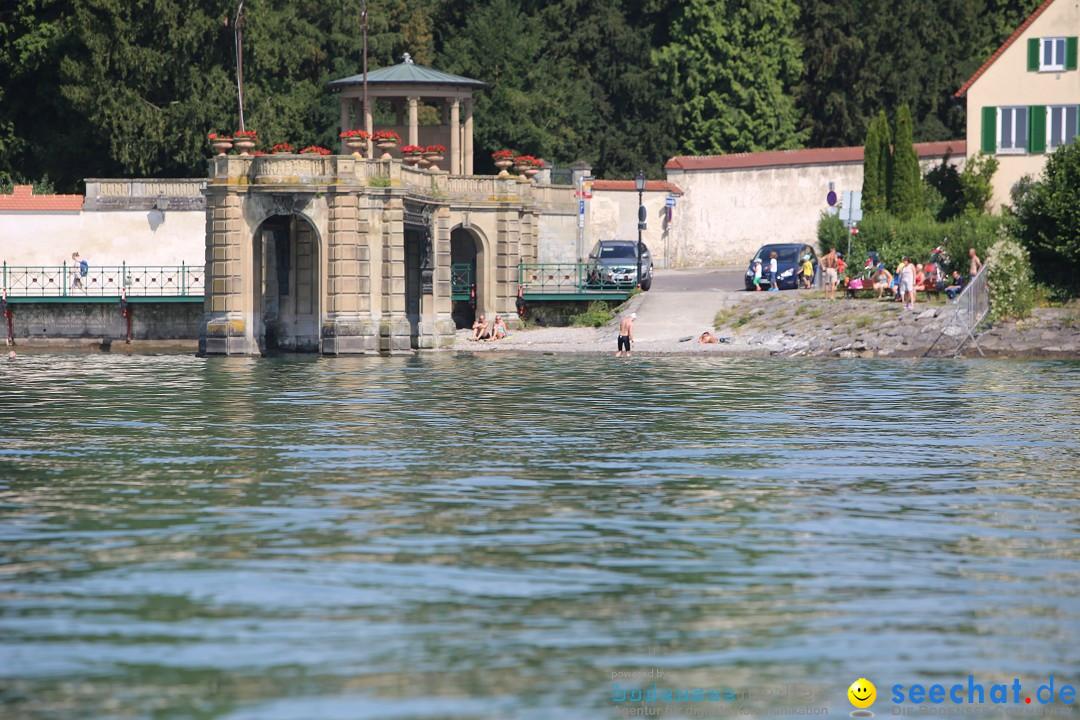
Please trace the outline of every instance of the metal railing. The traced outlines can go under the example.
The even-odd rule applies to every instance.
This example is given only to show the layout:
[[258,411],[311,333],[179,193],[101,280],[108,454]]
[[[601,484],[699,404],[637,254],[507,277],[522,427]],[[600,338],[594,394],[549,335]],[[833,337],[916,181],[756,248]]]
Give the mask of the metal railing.
[[451,295],[453,300],[469,300],[472,296],[472,290],[474,285],[473,268],[472,263],[455,263],[451,265]]
[[938,337],[926,352],[927,356],[936,347],[941,338],[947,336],[960,336],[960,343],[953,352],[953,357],[957,357],[970,339],[980,354],[984,354],[977,341],[976,331],[989,315],[990,303],[986,269],[984,266],[981,271],[975,275],[955,298],[949,302],[946,311],[949,315],[948,320]]
[[632,267],[626,272],[619,272],[612,267],[593,263],[544,263],[538,264],[520,263],[519,268],[519,283],[524,294],[565,295],[587,295],[591,293],[614,292],[631,292],[638,284],[637,274]]
[[139,266],[123,263],[119,266],[88,266],[84,275],[79,265],[65,263],[60,266],[10,266],[4,261],[0,285],[10,297],[72,297],[119,297],[123,292],[129,297],[203,297],[205,275],[203,265],[153,266]]

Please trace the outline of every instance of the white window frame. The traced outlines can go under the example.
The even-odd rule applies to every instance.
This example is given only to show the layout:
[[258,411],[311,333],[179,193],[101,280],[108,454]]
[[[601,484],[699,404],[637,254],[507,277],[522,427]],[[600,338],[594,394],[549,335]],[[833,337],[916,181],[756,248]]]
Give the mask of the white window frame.
[[[1076,125],[1080,130],[1080,108],[1076,105],[1057,105],[1047,107],[1047,147],[1048,151],[1052,151],[1063,145],[1067,145],[1075,142],[1080,133],[1070,138],[1065,138],[1064,134],[1067,130],[1067,119],[1070,111],[1078,116]],[[1053,131],[1054,127],[1054,115],[1060,115],[1060,122],[1061,138],[1055,136]]]
[[[1012,154],[1020,155],[1027,154],[1028,131],[1031,120],[1028,106],[1005,106],[997,108],[997,154],[1007,155]],[[1006,113],[1010,113],[1012,117],[1012,147],[1003,147],[1002,136],[1003,119]],[[1024,134],[1019,138],[1015,137],[1017,128],[1016,117],[1021,111],[1024,115],[1025,119]]]
[[[1061,72],[1065,70],[1066,52],[1067,43],[1065,37],[1046,37],[1040,38],[1039,51],[1039,72]],[[1045,56],[1047,45],[1051,46],[1052,63],[1048,64],[1045,61]]]

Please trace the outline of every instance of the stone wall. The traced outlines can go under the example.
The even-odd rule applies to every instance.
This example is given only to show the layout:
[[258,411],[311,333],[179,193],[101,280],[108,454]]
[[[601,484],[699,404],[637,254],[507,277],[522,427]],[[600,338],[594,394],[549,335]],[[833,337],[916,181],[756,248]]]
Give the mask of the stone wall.
[[[8,305],[12,312],[15,343],[44,339],[126,339],[126,322],[116,302],[92,303],[21,302]],[[142,302],[128,304],[131,314],[133,338],[141,340],[198,340],[203,317],[203,302]]]

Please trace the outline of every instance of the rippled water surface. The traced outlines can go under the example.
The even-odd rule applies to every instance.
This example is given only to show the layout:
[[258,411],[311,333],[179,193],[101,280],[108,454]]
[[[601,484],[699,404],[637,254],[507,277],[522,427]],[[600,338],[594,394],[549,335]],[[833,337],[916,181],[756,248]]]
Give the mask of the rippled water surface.
[[[603,718],[616,716],[613,686],[764,688],[793,683],[823,693],[831,717],[847,716],[846,685],[864,676],[878,683],[877,715],[890,715],[890,686],[964,682],[970,672],[983,682],[1080,682],[1080,365],[1056,362],[850,362],[528,356],[322,359],[199,359],[185,356],[29,355],[0,367],[0,716],[22,719],[197,718],[252,720],[403,718]],[[740,705],[765,714],[771,701],[758,698]],[[612,675],[647,672],[645,681]]]

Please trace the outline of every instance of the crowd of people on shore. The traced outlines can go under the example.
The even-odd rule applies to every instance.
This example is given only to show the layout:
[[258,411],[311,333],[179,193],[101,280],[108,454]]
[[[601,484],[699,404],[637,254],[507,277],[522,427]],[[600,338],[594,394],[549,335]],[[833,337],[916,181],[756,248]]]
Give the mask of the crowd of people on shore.
[[975,248],[969,248],[969,275],[965,277],[957,269],[949,276],[944,274],[938,261],[932,258],[926,265],[914,261],[908,255],[902,258],[894,273],[881,262],[873,263],[873,259],[868,259],[864,271],[870,277],[849,279],[843,276],[845,267],[842,256],[833,249],[820,259],[826,298],[834,298],[836,288],[841,285],[848,291],[868,289],[877,293],[876,299],[884,299],[887,293],[895,301],[904,303],[905,309],[914,309],[919,292],[944,292],[949,299],[954,299],[983,268],[983,263],[977,254]]

